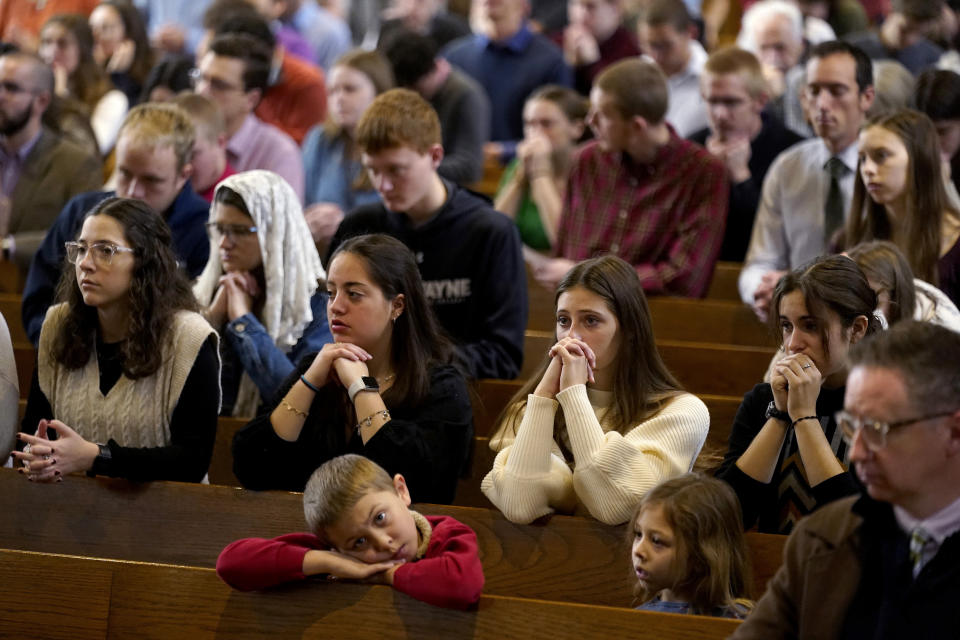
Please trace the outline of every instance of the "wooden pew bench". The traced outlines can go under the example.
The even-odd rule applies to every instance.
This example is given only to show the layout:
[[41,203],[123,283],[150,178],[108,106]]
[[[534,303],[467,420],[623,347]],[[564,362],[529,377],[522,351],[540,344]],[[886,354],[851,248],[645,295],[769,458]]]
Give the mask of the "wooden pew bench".
[[11,334],[11,338],[14,343],[22,343],[29,344],[22,322],[21,313],[21,296],[17,293],[0,293],[0,314],[2,314]]
[[139,637],[180,639],[289,637],[304,638],[462,638],[487,639],[542,637],[577,640],[585,638],[629,637],[645,639],[675,638],[682,640],[725,638],[738,626],[737,621],[697,616],[682,616],[602,606],[589,606],[484,594],[474,610],[454,611],[425,604],[383,585],[333,584],[317,581],[256,593],[236,593],[219,580],[212,569],[0,550],[0,628],[19,631],[34,637],[86,640]]
[[[0,548],[204,567],[213,567],[220,551],[231,541],[249,536],[270,537],[305,529],[301,494],[284,492],[252,492],[234,488],[165,482],[135,484],[120,480],[71,476],[62,483],[50,485],[31,484],[13,470],[0,470]],[[448,514],[476,531],[486,578],[485,593],[538,599],[620,606],[630,605],[632,580],[629,569],[629,548],[624,526],[612,527],[587,518],[554,515],[537,524],[520,525],[509,522],[497,510],[450,506],[417,505],[422,514]],[[780,554],[785,537],[748,533],[758,593],[780,564]]]
[[[696,299],[667,296],[651,296],[648,301],[655,337],[661,339],[704,341],[751,346],[773,346],[773,340],[769,328],[758,320],[752,310],[737,299]],[[527,329],[553,333],[555,329],[554,294],[536,283],[528,281],[529,305]]]
[[[732,345],[704,342],[694,342],[657,339],[657,348],[667,367],[688,391],[698,394],[742,395],[762,379],[774,354],[774,347]],[[527,331],[524,344],[524,361],[519,380],[525,380],[537,373],[549,349],[555,342],[553,334],[547,332]]]

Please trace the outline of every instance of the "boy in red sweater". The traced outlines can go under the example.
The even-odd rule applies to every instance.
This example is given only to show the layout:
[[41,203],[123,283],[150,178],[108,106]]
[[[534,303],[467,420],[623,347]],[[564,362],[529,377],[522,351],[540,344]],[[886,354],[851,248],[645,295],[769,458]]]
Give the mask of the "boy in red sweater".
[[329,460],[313,473],[304,491],[304,511],[309,528],[317,534],[293,533],[272,539],[250,538],[233,542],[222,551],[217,562],[217,574],[231,587],[244,591],[261,589],[315,575],[388,584],[417,599],[439,606],[464,609],[479,600],[484,582],[475,533],[469,527],[448,516],[424,516],[410,509],[411,499],[403,477],[399,473],[392,478],[377,464],[359,455],[349,454]]

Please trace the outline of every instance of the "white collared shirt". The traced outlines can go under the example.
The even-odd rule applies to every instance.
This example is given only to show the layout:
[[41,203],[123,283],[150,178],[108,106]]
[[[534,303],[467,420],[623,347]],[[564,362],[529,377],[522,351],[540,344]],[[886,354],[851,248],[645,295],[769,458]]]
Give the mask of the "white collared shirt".
[[908,537],[915,528],[920,527],[930,535],[931,539],[924,547],[920,566],[924,566],[934,557],[945,540],[960,530],[960,498],[934,514],[921,520],[914,517],[897,504],[892,507],[898,524]]
[[[824,167],[832,155],[821,138],[816,138],[793,145],[777,157],[763,182],[762,193],[744,266],[739,278],[739,290],[744,303],[753,304],[753,295],[760,283],[763,274],[772,270],[791,270],[825,253],[827,249],[825,237],[825,204],[831,179]],[[847,173],[839,180],[844,204],[844,212],[848,215],[857,173],[858,145],[855,141],[837,155],[847,168]]]

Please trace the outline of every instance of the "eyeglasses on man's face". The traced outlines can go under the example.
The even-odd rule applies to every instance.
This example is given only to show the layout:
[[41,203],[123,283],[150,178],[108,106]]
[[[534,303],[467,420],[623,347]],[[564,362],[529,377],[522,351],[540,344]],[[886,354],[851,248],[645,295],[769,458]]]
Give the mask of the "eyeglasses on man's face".
[[215,222],[207,222],[206,226],[208,233],[215,241],[219,241],[221,238],[226,237],[231,241],[235,241],[249,236],[258,232],[258,227],[252,226],[233,224],[227,224]]
[[888,434],[893,430],[921,422],[951,415],[957,411],[955,409],[950,411],[931,414],[909,419],[892,422],[887,422],[862,418],[842,410],[835,413],[835,419],[846,442],[851,445],[855,437],[859,433],[865,445],[873,452],[886,447]]
[[71,264],[78,264],[84,260],[89,252],[92,254],[94,262],[99,266],[110,266],[117,253],[134,253],[134,249],[128,247],[124,247],[111,242],[103,241],[93,243],[91,246],[84,242],[69,241],[65,243],[66,257]]

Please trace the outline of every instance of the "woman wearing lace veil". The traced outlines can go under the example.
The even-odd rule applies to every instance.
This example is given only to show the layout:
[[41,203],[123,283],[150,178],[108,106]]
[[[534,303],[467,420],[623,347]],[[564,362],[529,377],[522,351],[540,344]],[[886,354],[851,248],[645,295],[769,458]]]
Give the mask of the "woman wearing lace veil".
[[209,322],[221,332],[223,365],[222,384],[224,396],[222,414],[251,417],[262,399],[269,400],[303,355],[317,351],[331,339],[326,319],[324,295],[317,282],[325,275],[295,192],[281,177],[271,172],[256,170],[233,175],[217,185],[208,224],[211,246],[209,261],[193,289]]

